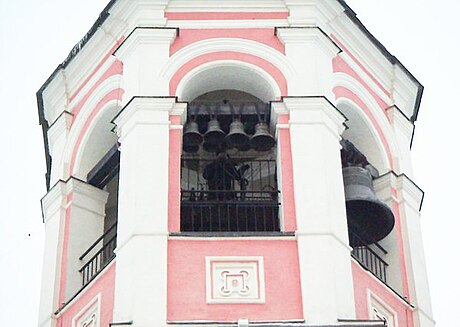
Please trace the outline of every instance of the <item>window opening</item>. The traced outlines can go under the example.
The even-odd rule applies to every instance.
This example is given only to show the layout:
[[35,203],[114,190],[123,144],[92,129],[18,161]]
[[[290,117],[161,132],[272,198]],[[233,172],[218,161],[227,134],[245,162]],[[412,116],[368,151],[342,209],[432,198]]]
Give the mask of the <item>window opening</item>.
[[267,104],[260,102],[244,102],[244,96],[242,100],[235,99],[231,101],[225,100],[218,102],[195,101],[189,104],[188,117],[183,136],[183,151],[181,163],[181,232],[271,232],[280,230],[278,214],[279,210],[279,201],[276,171],[275,140],[270,131],[269,124],[270,113]]

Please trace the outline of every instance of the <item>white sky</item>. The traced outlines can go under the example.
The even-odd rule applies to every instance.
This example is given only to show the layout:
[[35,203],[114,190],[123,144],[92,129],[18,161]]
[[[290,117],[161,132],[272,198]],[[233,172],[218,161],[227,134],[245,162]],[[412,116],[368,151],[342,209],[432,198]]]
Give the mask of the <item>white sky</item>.
[[[4,140],[3,155],[0,160],[0,311],[2,325],[33,326],[37,323],[39,288],[41,277],[42,245],[44,241],[39,199],[45,195],[45,164],[41,131],[38,121],[35,93],[80,38],[86,33],[109,0],[13,0],[0,0],[0,97],[2,101],[0,139]],[[459,239],[460,226],[459,193],[460,180],[458,151],[460,110],[458,102],[448,97],[460,93],[456,81],[460,73],[460,30],[458,26],[459,0],[348,0],[349,4],[364,24],[414,75],[425,87],[412,151],[416,182],[426,193],[422,214],[422,223],[435,318],[440,327],[459,326],[458,310],[460,289],[458,275],[460,270]]]

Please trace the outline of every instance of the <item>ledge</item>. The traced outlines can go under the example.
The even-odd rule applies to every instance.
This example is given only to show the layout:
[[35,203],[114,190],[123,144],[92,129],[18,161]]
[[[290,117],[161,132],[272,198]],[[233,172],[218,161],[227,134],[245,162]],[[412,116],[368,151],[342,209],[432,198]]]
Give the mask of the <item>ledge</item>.
[[199,238],[219,238],[226,237],[230,238],[247,237],[294,237],[296,232],[172,232],[168,234],[171,237],[175,237],[190,238],[194,237]]

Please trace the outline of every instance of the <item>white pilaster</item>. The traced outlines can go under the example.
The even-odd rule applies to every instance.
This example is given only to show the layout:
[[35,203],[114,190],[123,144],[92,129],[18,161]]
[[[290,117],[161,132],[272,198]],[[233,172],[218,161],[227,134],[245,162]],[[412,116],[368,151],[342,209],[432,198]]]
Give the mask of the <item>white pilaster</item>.
[[341,166],[339,138],[344,129],[345,117],[324,97],[289,97],[274,106],[284,107],[290,114],[290,124],[296,216],[304,316],[308,324],[334,324],[339,319],[354,319],[355,313],[350,253],[348,242],[347,222]]
[[321,29],[315,26],[309,26],[305,27],[281,27],[276,29],[277,35],[285,46],[286,56],[296,73],[288,82],[289,96],[302,96],[306,95],[313,96],[324,95],[330,99],[334,99],[332,92],[333,84],[333,75],[332,60],[341,50]]
[[414,127],[413,123],[410,120],[396,105],[394,105],[386,109],[387,114],[392,126],[397,144],[399,152],[399,156],[398,160],[399,166],[399,171],[395,172],[399,174],[404,174],[412,178],[413,176],[410,148]]
[[123,62],[123,74],[124,82],[123,86],[125,91],[124,98],[128,100],[135,96],[140,96],[153,95],[160,96],[165,94],[169,94],[169,81],[160,73],[169,58],[170,44],[175,40],[178,30],[174,28],[146,27],[136,27],[125,40],[121,46],[115,51],[114,55]]
[[108,196],[107,192],[80,180],[71,177],[66,183],[67,191],[70,201],[67,203],[70,208],[67,219],[71,219],[68,223],[68,245],[66,251],[66,258],[67,266],[65,296],[65,301],[67,301],[76,294],[82,285],[82,277],[79,271],[85,262],[79,259],[82,254],[104,233],[105,206]]
[[63,157],[68,135],[72,124],[73,119],[73,115],[65,110],[53,123],[48,130],[49,150],[53,163],[51,169],[51,174],[50,185],[54,185],[56,183],[60,180],[66,180],[68,177],[68,164],[63,161]]
[[133,321],[134,327],[166,326],[166,299],[168,216],[168,166],[170,113],[185,112],[185,103],[177,104],[173,97],[134,97],[114,120],[121,145],[117,250],[114,321]]
[[[103,232],[103,220],[107,193],[97,188],[79,180],[72,178],[65,182],[61,180],[56,183],[42,200],[42,206],[46,236],[45,245],[39,320],[39,327],[53,327],[56,323],[53,313],[61,307],[60,300],[65,302],[75,295],[82,285],[82,278],[79,270],[83,263],[78,259],[84,252]],[[65,287],[64,299],[59,299],[61,287]],[[65,271],[65,275],[61,275],[61,271]]]
[[60,268],[62,253],[62,247],[63,233],[65,218],[66,200],[67,196],[65,182],[59,181],[51,188],[42,200],[42,210],[45,227],[45,240],[43,266],[42,277],[38,326],[41,327],[52,327],[56,326],[56,321],[54,317],[54,312],[59,308],[58,298],[59,294]]
[[401,224],[403,235],[403,239],[405,246],[405,253],[408,271],[410,297],[411,301],[415,306],[414,315],[415,325],[422,327],[433,327],[435,324],[433,317],[431,302],[431,298],[429,289],[421,227],[420,221],[421,219],[419,210],[423,199],[423,192],[414,182],[404,175],[399,175],[396,180],[396,187],[400,204]]

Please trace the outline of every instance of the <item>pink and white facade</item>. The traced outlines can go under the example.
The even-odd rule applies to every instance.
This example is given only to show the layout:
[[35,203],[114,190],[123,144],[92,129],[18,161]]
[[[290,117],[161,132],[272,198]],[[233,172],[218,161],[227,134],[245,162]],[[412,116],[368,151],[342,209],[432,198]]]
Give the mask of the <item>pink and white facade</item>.
[[[88,34],[38,92],[39,111],[44,133],[48,167],[48,192],[42,200],[46,239],[39,323],[43,327],[228,325],[345,326],[369,326],[434,327],[425,265],[419,215],[423,193],[413,180],[410,146],[423,88],[412,75],[371,36],[344,1],[332,0],[112,0]],[[259,180],[274,177],[279,204],[270,212],[274,226],[272,230],[247,227],[244,232],[229,229],[216,231],[184,227],[184,168],[183,133],[195,102],[215,100],[256,100],[268,108],[270,131],[277,142],[271,151],[259,155],[252,152],[253,159],[271,161],[276,169]],[[391,208],[395,222],[390,235],[366,249],[385,262],[384,278],[352,252],[349,240],[341,158],[341,138],[351,141],[380,173],[373,181],[376,196]]]

